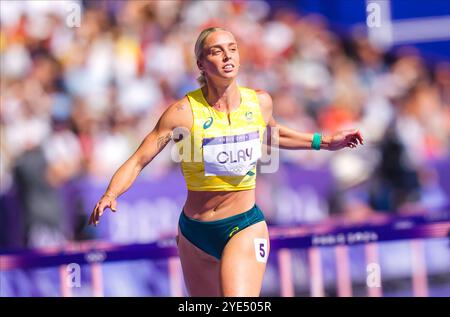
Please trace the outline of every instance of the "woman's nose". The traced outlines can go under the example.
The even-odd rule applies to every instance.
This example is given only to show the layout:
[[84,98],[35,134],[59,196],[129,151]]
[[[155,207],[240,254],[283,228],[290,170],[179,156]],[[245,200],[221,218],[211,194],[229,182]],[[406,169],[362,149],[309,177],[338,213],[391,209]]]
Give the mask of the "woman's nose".
[[224,61],[229,61],[227,60],[231,59],[231,54],[227,51],[225,51],[224,54]]

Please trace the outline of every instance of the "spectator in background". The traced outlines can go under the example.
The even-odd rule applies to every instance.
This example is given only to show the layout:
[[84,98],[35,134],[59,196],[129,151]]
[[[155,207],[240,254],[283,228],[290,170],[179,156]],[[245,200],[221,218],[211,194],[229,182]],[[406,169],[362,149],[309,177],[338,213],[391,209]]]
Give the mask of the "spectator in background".
[[[1,159],[2,193],[8,193],[16,183],[24,192],[32,192],[28,187],[40,187],[30,178],[39,176],[32,166],[46,166],[52,176],[44,188],[57,190],[80,175],[99,179],[106,178],[130,150],[135,147],[166,106],[194,87],[196,67],[192,53],[193,39],[199,30],[211,24],[221,24],[234,33],[241,44],[240,49],[244,67],[238,80],[240,85],[259,87],[268,91],[273,97],[280,122],[307,130],[336,130],[358,125],[370,145],[355,153],[340,153],[333,157],[323,155],[311,161],[308,151],[286,153],[280,158],[309,169],[330,164],[338,192],[348,190],[348,180],[354,176],[356,167],[372,172],[359,177],[356,182],[363,183],[373,178],[372,198],[360,198],[374,209],[398,208],[411,199],[424,203],[416,194],[429,191],[433,180],[433,173],[421,172],[429,160],[448,159],[450,143],[450,69],[448,61],[429,66],[414,49],[401,50],[396,54],[387,54],[371,44],[364,34],[343,39],[324,18],[318,15],[303,15],[292,10],[280,10],[272,12],[268,3],[259,1],[83,1],[82,22],[80,28],[69,28],[65,23],[67,11],[62,3],[49,1],[8,1],[3,3],[0,15],[0,51],[1,55],[0,80]],[[382,181],[392,187],[391,194],[402,191],[398,199],[383,199],[377,183]],[[162,173],[174,168],[163,152],[157,169],[148,169],[147,177],[152,176],[151,171]],[[53,125],[70,117],[73,123],[61,128]],[[393,167],[387,162],[394,162],[398,170],[391,176],[387,171]],[[333,169],[343,161],[350,162],[343,168]],[[62,145],[58,150],[48,146],[53,143]],[[405,183],[409,177],[414,180],[411,185]],[[396,139],[385,139],[392,133]],[[402,152],[389,153],[391,148]],[[329,209],[337,207],[330,202]]]
[[398,210],[407,202],[418,201],[418,194],[419,186],[417,176],[417,171],[407,164],[404,146],[399,141],[393,129],[389,129],[383,139],[384,141],[380,144],[381,150],[381,160],[372,179],[371,198],[372,205],[374,209],[386,212],[394,212]]
[[63,205],[62,204],[56,188],[51,185],[48,176],[49,166],[45,159],[45,155],[41,146],[34,144],[27,149],[16,162],[14,169],[14,176],[17,189],[18,195],[22,204],[24,225],[24,245],[31,247],[39,247],[57,245],[64,243],[64,239],[62,235],[60,226],[62,218]]

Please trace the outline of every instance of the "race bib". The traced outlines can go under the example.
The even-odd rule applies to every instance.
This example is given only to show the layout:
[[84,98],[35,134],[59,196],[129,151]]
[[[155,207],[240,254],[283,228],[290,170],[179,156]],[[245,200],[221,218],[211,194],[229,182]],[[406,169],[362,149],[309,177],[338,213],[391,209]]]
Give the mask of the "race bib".
[[261,156],[261,147],[259,131],[252,132],[238,135],[203,138],[203,155],[205,170],[205,176],[244,176],[256,165],[257,161]]

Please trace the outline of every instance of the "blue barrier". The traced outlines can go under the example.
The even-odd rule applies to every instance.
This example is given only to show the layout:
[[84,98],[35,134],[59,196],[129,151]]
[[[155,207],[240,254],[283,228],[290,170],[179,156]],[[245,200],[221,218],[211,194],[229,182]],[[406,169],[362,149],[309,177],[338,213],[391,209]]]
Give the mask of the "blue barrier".
[[[280,249],[302,249],[314,247],[348,245],[362,244],[385,241],[444,237],[448,235],[450,230],[450,213],[446,212],[434,217],[419,216],[399,217],[387,217],[381,220],[379,224],[373,224],[338,226],[330,224],[323,224],[291,227],[283,226],[273,226],[269,227],[271,239],[271,250],[276,251]],[[155,260],[178,256],[174,237],[151,243],[141,244],[115,244],[102,241],[92,241],[76,244],[70,244],[68,248],[21,251],[6,251],[0,252],[0,271],[25,268],[48,267],[71,263],[86,264],[94,262],[107,262],[146,259]]]

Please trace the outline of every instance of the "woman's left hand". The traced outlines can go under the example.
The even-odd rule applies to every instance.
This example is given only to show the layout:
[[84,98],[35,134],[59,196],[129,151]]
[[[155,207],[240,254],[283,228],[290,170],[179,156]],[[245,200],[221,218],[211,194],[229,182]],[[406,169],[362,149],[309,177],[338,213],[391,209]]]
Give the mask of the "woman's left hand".
[[355,148],[358,144],[364,144],[363,138],[359,130],[360,129],[353,129],[351,130],[347,130],[339,131],[335,133],[329,137],[329,143],[327,149],[331,151],[334,151],[349,147],[350,148]]

